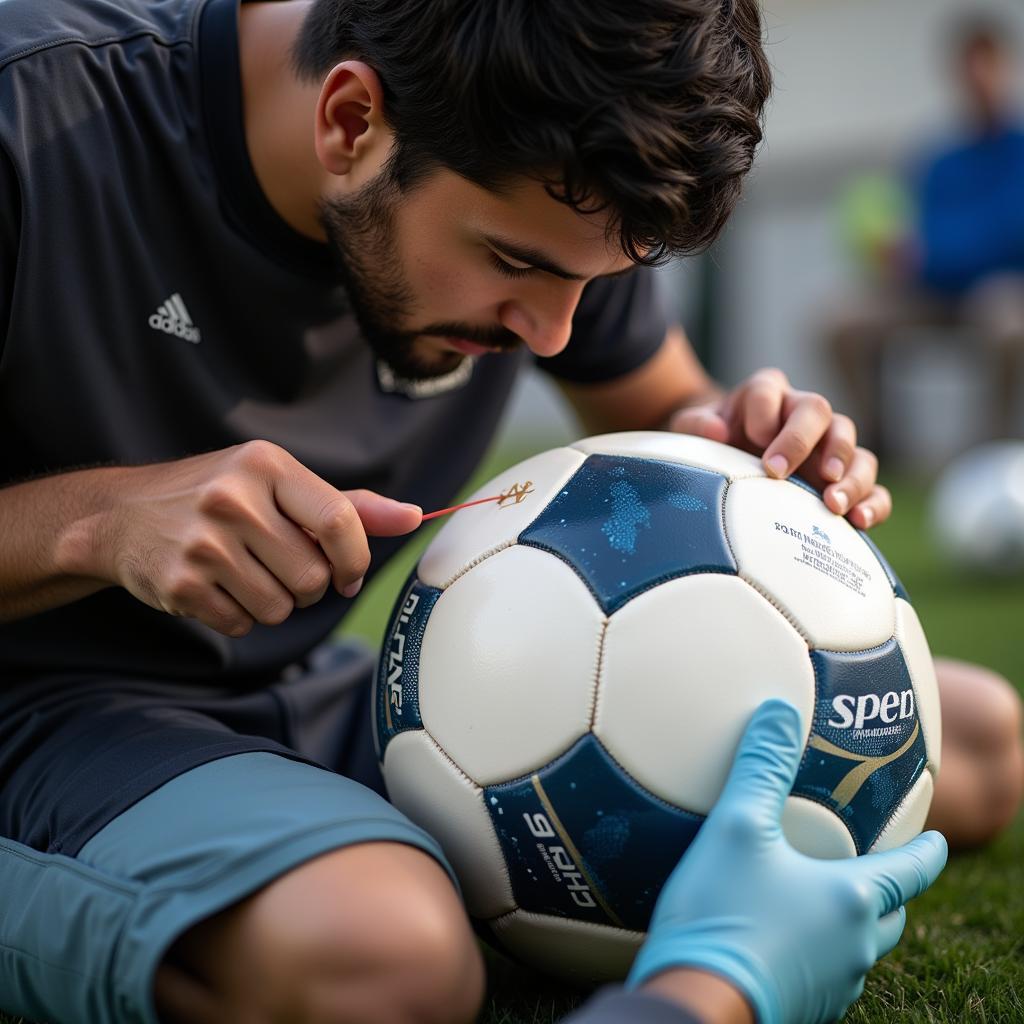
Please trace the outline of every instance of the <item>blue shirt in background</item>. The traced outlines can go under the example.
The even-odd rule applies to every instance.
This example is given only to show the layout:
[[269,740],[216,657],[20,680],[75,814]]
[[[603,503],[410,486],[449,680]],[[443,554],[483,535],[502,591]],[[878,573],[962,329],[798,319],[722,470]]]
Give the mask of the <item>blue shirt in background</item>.
[[923,251],[922,282],[939,292],[960,294],[985,277],[1002,272],[1024,272],[1024,127],[1009,126],[948,149],[925,164],[918,189],[919,228]]

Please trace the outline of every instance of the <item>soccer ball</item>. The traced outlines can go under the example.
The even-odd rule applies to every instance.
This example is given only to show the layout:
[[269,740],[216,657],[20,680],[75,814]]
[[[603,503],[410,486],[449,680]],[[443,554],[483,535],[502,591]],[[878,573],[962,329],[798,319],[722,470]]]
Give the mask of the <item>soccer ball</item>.
[[933,534],[942,552],[955,564],[962,568],[992,575],[1010,575],[1024,571],[1024,441],[998,441],[979,446],[958,457],[943,473],[934,490],[930,509]]
[[720,793],[745,724],[763,699],[781,696],[801,710],[807,746],[784,816],[784,831],[794,846],[815,857],[838,857],[894,847],[922,830],[939,760],[940,718],[936,681],[926,639],[905,592],[876,547],[800,481],[767,479],[756,457],[702,438],[641,431],[594,437],[526,459],[483,487],[476,496],[503,499],[456,512],[427,549],[396,604],[383,649],[375,693],[375,736],[389,795],[398,807],[438,839],[457,872],[469,912],[502,949],[551,973],[599,981],[623,976],[644,936],[657,894]]

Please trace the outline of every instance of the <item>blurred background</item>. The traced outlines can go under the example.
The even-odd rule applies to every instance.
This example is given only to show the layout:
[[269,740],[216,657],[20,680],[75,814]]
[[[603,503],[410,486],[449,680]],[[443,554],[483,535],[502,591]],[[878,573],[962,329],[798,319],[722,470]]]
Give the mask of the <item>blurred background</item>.
[[[988,209],[1009,204],[1009,196],[993,196],[985,175],[1011,174],[1010,162],[1023,160],[1018,146],[971,154],[930,186],[925,181],[940,156],[1009,125],[1024,133],[1024,4],[1019,0],[771,0],[763,7],[776,83],[766,122],[766,140],[740,206],[713,252],[666,270],[667,283],[694,346],[720,382],[730,385],[761,366],[781,366],[798,387],[820,391],[854,419],[891,467],[927,475],[976,442],[993,436],[1022,435],[1024,384],[1008,377],[991,345],[953,309],[916,310],[916,317],[894,297],[904,287],[908,306],[923,292],[918,271],[935,278],[938,304],[954,306],[986,275],[984,263],[1015,262],[1024,283],[1024,182],[1015,188],[1017,210],[1002,209],[996,221],[1016,217],[1017,252],[997,254],[982,251],[1003,245]],[[546,440],[575,430],[543,381],[524,381],[518,405],[507,418],[509,433],[525,430]],[[913,268],[922,255],[911,252],[921,230],[935,234],[935,248],[961,247],[964,258],[946,257],[946,266]],[[979,37],[977,54],[965,55],[966,37],[992,29],[1001,51],[990,55]],[[862,329],[846,346],[862,351],[844,366],[840,332],[850,327]],[[982,124],[990,113],[977,110],[979,92],[998,105],[999,126]],[[957,221],[964,203],[979,211],[974,229]],[[940,194],[959,187],[967,198]],[[1000,403],[1012,407],[1002,423]],[[1013,390],[1012,402],[998,392]],[[857,324],[858,310],[869,323]]]

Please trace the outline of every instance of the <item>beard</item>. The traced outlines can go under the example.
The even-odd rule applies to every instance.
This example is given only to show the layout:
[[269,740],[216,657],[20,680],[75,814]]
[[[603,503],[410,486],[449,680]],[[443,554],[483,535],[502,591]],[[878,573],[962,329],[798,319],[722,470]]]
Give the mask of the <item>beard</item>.
[[320,221],[338,263],[339,274],[353,313],[369,347],[399,377],[414,381],[443,377],[453,372],[468,357],[456,352],[428,350],[418,341],[425,336],[464,338],[503,352],[520,349],[522,340],[504,327],[482,328],[456,322],[439,322],[414,331],[401,328],[410,321],[415,298],[399,262],[394,217],[403,196],[387,169],[353,196],[325,198],[319,204]]

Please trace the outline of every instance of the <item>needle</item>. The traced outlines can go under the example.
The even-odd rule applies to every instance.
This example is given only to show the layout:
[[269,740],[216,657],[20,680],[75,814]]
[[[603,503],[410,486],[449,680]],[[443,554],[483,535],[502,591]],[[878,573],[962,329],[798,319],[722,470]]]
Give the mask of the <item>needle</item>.
[[499,495],[491,497],[484,498],[466,502],[458,505],[424,514],[422,517],[422,522],[445,515],[449,514],[464,508],[484,503],[496,501],[500,501],[506,495]]

